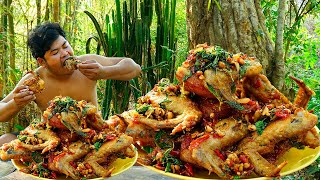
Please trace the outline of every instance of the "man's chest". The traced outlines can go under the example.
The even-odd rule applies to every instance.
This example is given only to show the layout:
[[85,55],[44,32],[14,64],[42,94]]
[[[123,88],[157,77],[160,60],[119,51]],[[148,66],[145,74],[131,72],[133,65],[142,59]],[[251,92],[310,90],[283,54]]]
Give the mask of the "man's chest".
[[44,110],[48,106],[48,102],[54,98],[56,96],[68,96],[76,100],[85,100],[89,102],[95,102],[95,98],[96,96],[94,95],[96,92],[95,84],[88,82],[83,82],[78,82],[58,83],[46,83],[45,88],[42,93],[38,94],[37,95],[36,103],[37,103],[40,108],[40,109]]

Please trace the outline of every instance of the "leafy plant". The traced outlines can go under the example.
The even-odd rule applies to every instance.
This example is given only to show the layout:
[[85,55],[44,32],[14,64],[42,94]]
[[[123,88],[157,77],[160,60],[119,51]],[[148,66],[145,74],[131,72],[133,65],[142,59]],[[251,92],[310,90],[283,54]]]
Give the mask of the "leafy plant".
[[[90,37],[87,42],[87,51],[90,50],[91,41],[94,40],[98,43],[96,49],[98,54],[101,46],[105,56],[130,57],[143,67],[141,76],[128,82],[124,81],[106,80],[104,87],[104,94],[102,102],[102,115],[105,120],[111,113],[120,113],[127,109],[131,97],[135,100],[148,91],[162,78],[170,76],[171,82],[174,77],[175,61],[175,57],[174,53],[176,48],[175,27],[175,12],[176,0],[168,1],[157,0],[154,5],[152,0],[141,0],[139,6],[137,1],[130,1],[128,6],[127,1],[123,1],[121,10],[120,0],[115,0],[115,10],[112,10],[111,16],[105,15],[105,28],[104,32],[95,17],[90,12],[85,11],[92,21],[96,29],[98,35]],[[155,45],[151,40],[150,30],[153,20],[153,7],[155,7],[157,16],[157,35]],[[155,55],[152,54],[152,46],[156,47]]]

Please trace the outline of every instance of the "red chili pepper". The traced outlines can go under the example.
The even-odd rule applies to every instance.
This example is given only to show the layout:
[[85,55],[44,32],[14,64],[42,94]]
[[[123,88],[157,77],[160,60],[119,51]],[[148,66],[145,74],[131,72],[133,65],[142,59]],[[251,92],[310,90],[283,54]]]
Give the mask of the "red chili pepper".
[[190,143],[189,149],[191,150],[195,148],[201,144],[203,142],[209,138],[211,136],[208,134],[206,134],[194,140]]
[[275,113],[275,116],[281,118],[282,119],[286,118],[291,114],[289,110],[287,109],[277,109]]
[[47,169],[48,168],[48,164],[46,163],[42,163],[42,166]]
[[228,160],[228,166],[231,167],[232,167],[234,163],[231,159],[229,162]]
[[218,157],[224,161],[226,160],[226,158],[221,152],[219,149],[215,149],[214,151]]
[[188,163],[187,163],[185,164],[184,165],[184,166],[187,172],[188,176],[194,176],[194,173],[192,165]]
[[164,167],[159,163],[158,162],[155,166],[155,168],[162,170],[165,170],[165,167]]
[[57,174],[55,172],[51,172],[51,178],[56,179],[57,179]]
[[187,149],[190,145],[191,141],[192,143],[192,139],[191,135],[185,135],[183,140],[181,144],[181,150]]
[[215,138],[221,138],[224,137],[216,133],[214,133],[211,135]]
[[241,154],[239,157],[240,161],[243,163],[248,163],[249,161],[247,157],[245,155]]
[[110,135],[109,133],[107,136],[106,134],[106,138],[105,136],[106,140],[112,140],[116,138],[116,136],[112,134]]
[[257,79],[254,83],[254,85],[253,83],[254,88],[260,88],[262,86],[262,82],[261,79]]
[[70,161],[69,164],[76,169],[77,167],[77,165],[72,161]]
[[67,154],[68,153],[64,152],[54,157],[53,162],[58,162],[60,158],[61,158]]
[[280,94],[276,93],[273,94],[273,99],[280,99]]
[[180,155],[180,151],[176,150],[172,150],[170,153],[171,155],[175,157],[179,157]]
[[90,164],[89,163],[85,163],[85,167],[88,169],[91,169],[92,168]]

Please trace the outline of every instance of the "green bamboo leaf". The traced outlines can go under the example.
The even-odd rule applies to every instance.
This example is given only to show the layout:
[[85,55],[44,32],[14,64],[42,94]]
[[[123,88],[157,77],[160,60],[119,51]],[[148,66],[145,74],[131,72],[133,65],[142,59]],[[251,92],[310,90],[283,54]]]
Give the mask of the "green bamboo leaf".
[[116,17],[115,21],[116,29],[116,36],[117,42],[116,40],[117,55],[121,57],[122,56],[124,56],[123,49],[122,32],[122,15],[120,7],[120,0],[115,0],[116,2]]
[[106,80],[106,81],[105,85],[106,84],[103,102],[102,105],[102,115],[103,119],[107,119],[109,115],[111,105],[112,95],[112,80]]
[[107,56],[107,44],[106,42],[100,26],[96,19],[90,12],[86,11],[84,11],[90,18],[92,21],[95,27],[100,39],[104,52],[105,56]]
[[97,42],[96,53],[96,54],[100,54],[100,50],[101,46],[100,39],[96,36],[92,36],[89,38],[88,39],[86,43],[86,53],[89,54],[90,54],[90,49],[91,41],[94,40]]

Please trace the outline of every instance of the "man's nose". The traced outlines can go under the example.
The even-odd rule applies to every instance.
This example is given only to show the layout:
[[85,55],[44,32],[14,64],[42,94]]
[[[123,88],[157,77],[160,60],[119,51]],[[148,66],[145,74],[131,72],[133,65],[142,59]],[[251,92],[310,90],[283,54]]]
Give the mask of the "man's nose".
[[67,56],[68,54],[69,56],[69,52],[67,50],[63,49],[61,55],[63,57]]

